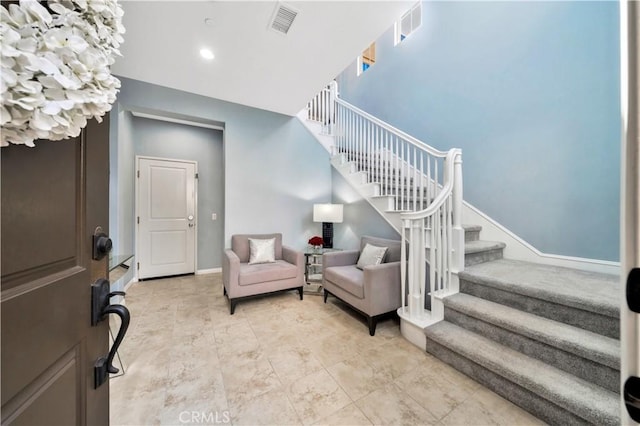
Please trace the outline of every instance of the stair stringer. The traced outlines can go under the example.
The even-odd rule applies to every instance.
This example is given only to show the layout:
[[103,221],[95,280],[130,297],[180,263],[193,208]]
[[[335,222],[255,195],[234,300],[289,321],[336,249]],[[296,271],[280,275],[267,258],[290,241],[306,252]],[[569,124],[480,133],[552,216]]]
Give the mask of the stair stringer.
[[341,154],[331,157],[331,164],[342,177],[346,179],[359,194],[379,213],[382,218],[400,234],[402,227],[400,216],[400,212],[391,212],[382,210],[383,203],[385,202],[384,198],[393,198],[391,197],[382,197],[378,196],[379,192],[378,184],[374,183],[367,183],[366,172],[357,172],[355,169],[355,163],[345,161],[344,156]]

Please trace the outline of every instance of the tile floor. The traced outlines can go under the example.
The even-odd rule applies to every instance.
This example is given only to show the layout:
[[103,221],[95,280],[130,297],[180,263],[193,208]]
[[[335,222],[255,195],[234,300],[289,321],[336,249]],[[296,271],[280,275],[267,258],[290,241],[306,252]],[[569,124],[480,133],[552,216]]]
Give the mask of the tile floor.
[[525,425],[542,424],[539,420],[400,337],[398,320],[391,319],[381,322],[374,337],[370,337],[365,321],[332,296],[325,305],[322,297],[306,294],[302,302],[295,291],[239,303],[233,316],[229,315],[228,303],[223,294],[220,274],[205,275],[169,278],[138,283],[129,287],[126,302],[132,314],[130,328],[119,352],[127,373],[111,380],[111,425],[192,424],[277,425]]

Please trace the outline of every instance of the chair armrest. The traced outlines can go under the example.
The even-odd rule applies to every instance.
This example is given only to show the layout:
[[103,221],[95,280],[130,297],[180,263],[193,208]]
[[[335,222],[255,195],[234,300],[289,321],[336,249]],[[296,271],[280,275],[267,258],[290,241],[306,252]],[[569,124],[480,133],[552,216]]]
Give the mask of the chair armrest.
[[304,274],[304,256],[302,252],[293,249],[287,246],[282,245],[282,254],[283,260],[296,266],[298,270],[297,276],[301,278]]
[[240,265],[240,260],[236,253],[229,249],[225,249],[223,253],[223,262],[222,266],[223,278],[223,284],[228,292],[230,288],[230,284],[237,284],[239,275]]
[[401,262],[398,261],[365,267],[363,270],[364,274],[363,280],[364,284],[364,295],[369,304],[370,314],[374,315],[390,311],[398,308],[401,304],[401,285],[400,280]]
[[339,266],[356,265],[360,252],[357,250],[346,250],[344,251],[329,252],[323,254],[322,259],[323,269],[329,267],[335,266]]

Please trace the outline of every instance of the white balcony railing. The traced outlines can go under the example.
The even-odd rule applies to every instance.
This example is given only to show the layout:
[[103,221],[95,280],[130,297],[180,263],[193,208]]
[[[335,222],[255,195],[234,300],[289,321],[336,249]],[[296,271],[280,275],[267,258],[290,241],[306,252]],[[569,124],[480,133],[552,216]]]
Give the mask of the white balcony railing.
[[376,196],[391,197],[394,211],[400,212],[402,226],[400,230],[404,242],[402,253],[402,294],[406,295],[398,312],[401,318],[421,328],[443,319],[442,296],[458,292],[459,287],[457,273],[464,269],[464,231],[462,225],[462,168],[461,150],[440,151],[411,136],[339,98],[336,83],[332,82],[308,104],[308,119],[321,123],[323,132],[334,137],[333,155],[342,154],[346,161],[354,163],[357,170],[366,173],[368,183],[376,185]]

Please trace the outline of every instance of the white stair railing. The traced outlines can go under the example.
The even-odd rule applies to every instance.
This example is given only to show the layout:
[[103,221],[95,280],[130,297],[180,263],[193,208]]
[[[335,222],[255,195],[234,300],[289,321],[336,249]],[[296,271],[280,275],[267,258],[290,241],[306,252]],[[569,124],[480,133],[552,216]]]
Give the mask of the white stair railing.
[[322,134],[332,135],[333,133],[335,121],[335,101],[337,97],[337,83],[333,80],[329,85],[319,92],[307,105],[307,116],[308,120],[320,123],[322,126]]
[[334,136],[333,155],[341,155],[344,161],[353,163],[356,170],[366,174],[367,182],[374,186],[374,196],[390,198],[391,210],[401,212],[402,226],[402,239],[407,242],[402,251],[402,294],[406,295],[398,312],[401,317],[420,328],[443,319],[443,308],[440,297],[458,292],[457,273],[464,269],[464,233],[461,222],[462,202],[462,189],[461,150],[453,149],[445,152],[436,149],[346,102],[338,97],[337,85],[334,80],[307,105],[308,119],[322,124],[323,133]]
[[[442,297],[457,293],[459,289],[458,273],[464,270],[464,230],[462,226],[462,170],[461,150],[452,148],[447,154],[444,172],[444,184],[436,198],[426,209],[416,212],[407,212],[402,214],[402,238],[410,243],[407,251],[401,255],[403,263],[401,273],[406,275],[402,280],[402,294],[408,295],[398,312],[400,316],[419,328],[423,328],[444,318],[444,308]],[[430,310],[424,307],[428,296]]]

